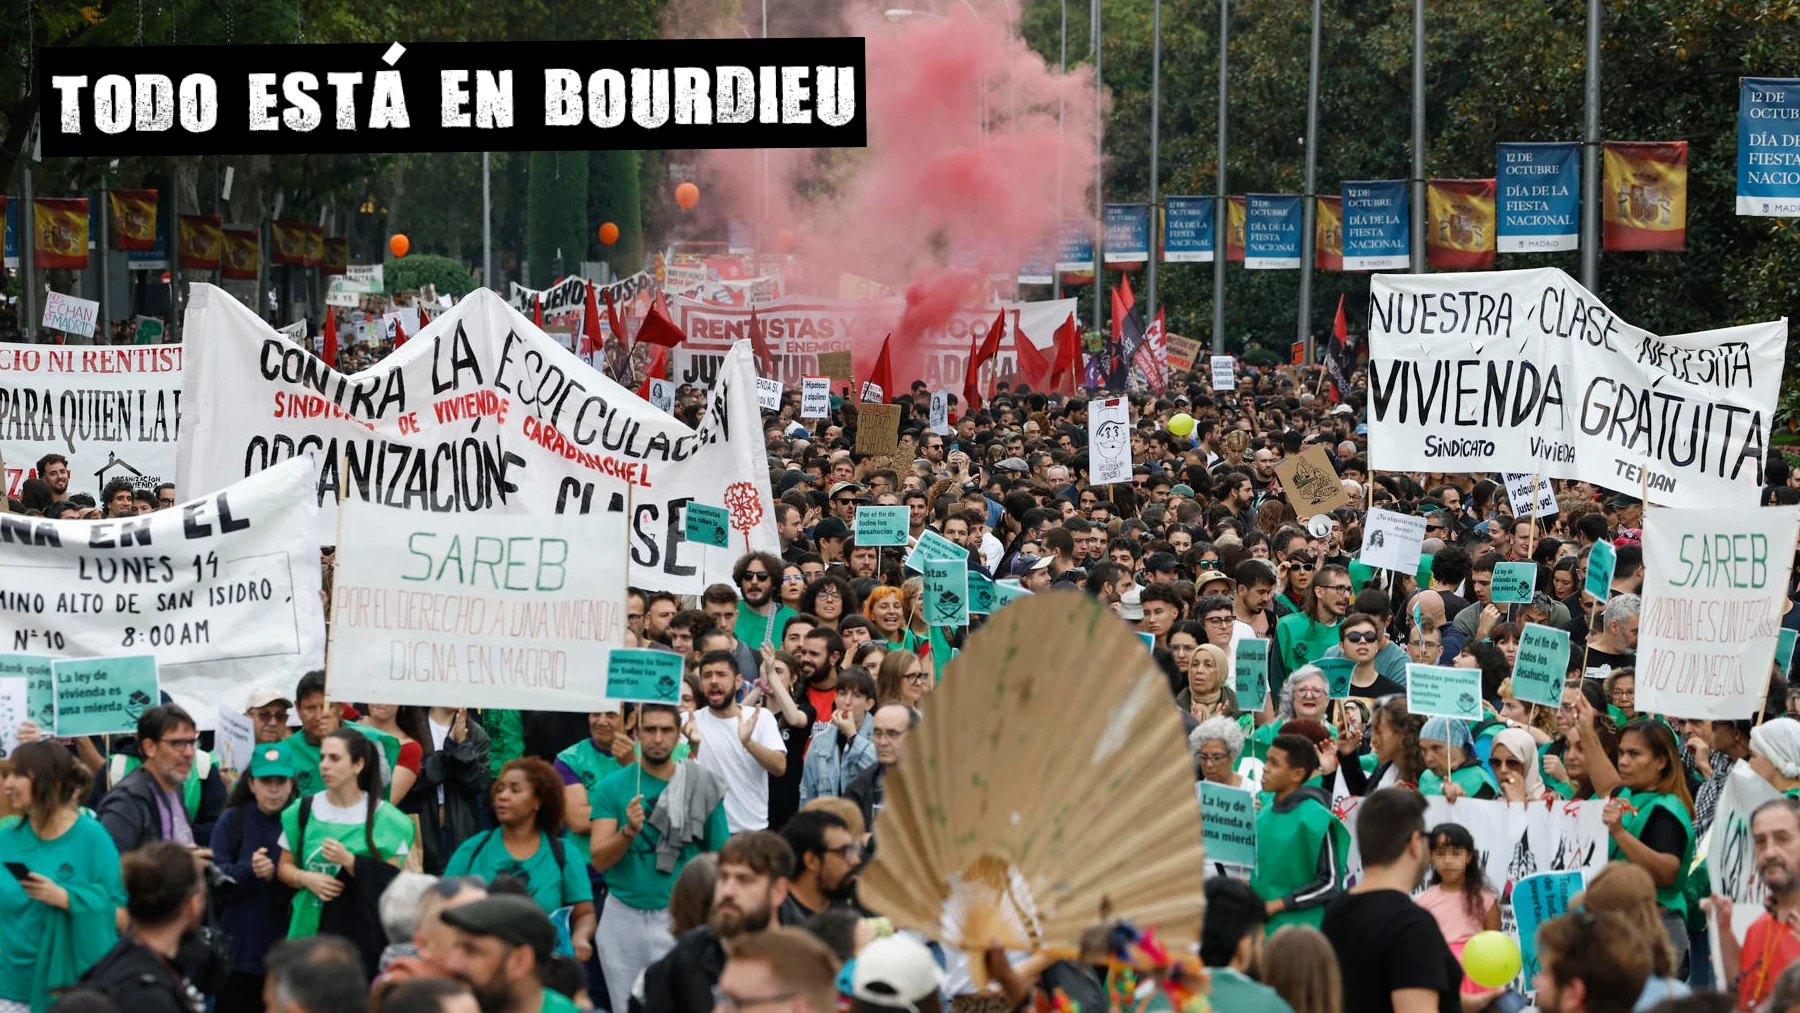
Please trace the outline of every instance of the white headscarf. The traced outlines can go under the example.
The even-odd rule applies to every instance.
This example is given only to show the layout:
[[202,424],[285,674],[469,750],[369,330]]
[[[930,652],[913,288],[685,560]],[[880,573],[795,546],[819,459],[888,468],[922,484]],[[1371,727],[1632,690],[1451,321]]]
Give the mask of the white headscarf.
[[1538,749],[1535,741],[1529,733],[1522,729],[1509,727],[1497,733],[1494,738],[1494,745],[1504,745],[1511,754],[1523,763],[1525,771],[1525,796],[1528,801],[1535,801],[1542,798],[1546,789],[1541,775]]
[[1752,728],[1750,735],[1751,749],[1767,758],[1782,775],[1791,778],[1800,778],[1800,722],[1786,717],[1779,717]]

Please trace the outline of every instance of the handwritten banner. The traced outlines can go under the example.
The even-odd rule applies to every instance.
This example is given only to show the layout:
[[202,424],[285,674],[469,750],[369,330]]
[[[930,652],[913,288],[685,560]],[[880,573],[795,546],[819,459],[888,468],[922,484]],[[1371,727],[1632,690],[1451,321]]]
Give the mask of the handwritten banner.
[[97,497],[106,482],[121,477],[141,489],[175,479],[183,351],[182,345],[100,347],[0,344],[0,456],[6,463],[6,492],[18,497],[24,479],[37,476],[34,463],[49,453],[65,456],[71,473],[69,492],[87,491]]

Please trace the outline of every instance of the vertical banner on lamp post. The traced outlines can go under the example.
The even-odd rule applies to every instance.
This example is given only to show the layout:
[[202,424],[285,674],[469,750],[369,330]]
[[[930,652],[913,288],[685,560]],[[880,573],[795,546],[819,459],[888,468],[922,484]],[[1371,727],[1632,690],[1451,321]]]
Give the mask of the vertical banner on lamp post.
[[1575,250],[1579,244],[1580,159],[1578,145],[1572,142],[1545,143],[1500,143],[1497,155],[1498,215],[1498,251],[1512,253]]
[[1302,225],[1301,198],[1297,195],[1247,194],[1246,198],[1245,269],[1296,269],[1300,268],[1301,229]]
[[1740,104],[1738,132],[1736,210],[1738,215],[1785,217],[1800,217],[1800,79],[1764,78],[1743,78],[1740,82]]
[[1056,257],[1056,270],[1061,273],[1091,273],[1095,267],[1093,221],[1085,219],[1064,219],[1059,222],[1058,241]]
[[1496,243],[1496,179],[1435,179],[1428,182],[1426,199],[1428,220],[1426,233],[1428,266],[1432,268],[1458,270],[1492,270],[1495,265]]
[[1602,207],[1604,249],[1627,251],[1647,250],[1678,251],[1685,249],[1688,145],[1686,141],[1664,142],[1608,142],[1604,145]]
[[1148,261],[1150,253],[1150,224],[1148,206],[1139,204],[1107,204],[1104,209],[1105,240],[1104,261],[1107,266],[1141,264]]
[[1194,263],[1211,262],[1214,258],[1214,197],[1175,196],[1164,198],[1165,215],[1163,237],[1163,261],[1174,263],[1189,262]]
[[1346,182],[1342,184],[1343,235],[1342,240],[1343,269],[1348,271],[1371,270],[1404,270],[1410,266],[1410,219],[1406,181],[1402,180]]

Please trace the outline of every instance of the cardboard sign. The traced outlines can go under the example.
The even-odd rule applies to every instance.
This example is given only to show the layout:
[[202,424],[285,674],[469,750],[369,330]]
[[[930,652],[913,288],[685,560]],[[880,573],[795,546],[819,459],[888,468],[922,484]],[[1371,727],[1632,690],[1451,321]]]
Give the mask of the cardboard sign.
[[253,720],[243,713],[221,706],[215,714],[215,757],[222,777],[229,786],[246,772],[252,759],[255,745],[255,729]]
[[1276,465],[1276,473],[1284,494],[1300,518],[1306,518],[1333,510],[1350,502],[1323,447],[1316,444],[1303,449],[1300,454],[1288,457]]
[[95,334],[99,309],[99,302],[50,291],[46,295],[41,327],[91,337]]
[[1200,781],[1199,786],[1201,799],[1203,841],[1207,860],[1252,869],[1256,864],[1256,840],[1255,833],[1256,811],[1255,798],[1251,792],[1208,781]]
[[968,550],[947,539],[928,527],[919,537],[913,549],[907,556],[903,564],[904,568],[923,573],[923,561],[932,558],[962,561],[968,557]]
[[1408,663],[1407,707],[1410,713],[1443,717],[1474,722],[1482,719],[1481,670]]
[[1584,590],[1601,602],[1608,600],[1616,566],[1616,549],[1610,541],[1602,540],[1596,542],[1590,549],[1586,579],[1584,585]]
[[802,392],[800,418],[827,418],[830,412],[830,378],[825,376],[807,376],[802,378]]
[[1007,579],[993,581],[994,609],[998,610],[1013,601],[1026,597],[1032,596],[1033,592],[1022,588],[1015,579]]
[[968,581],[969,572],[966,561],[959,559],[927,558],[922,561],[923,585],[923,615],[927,623],[936,626],[967,626],[970,611]]
[[992,580],[971,570],[968,574],[969,610],[972,614],[988,615],[994,611],[996,600],[995,584]]
[[683,655],[674,651],[630,648],[616,648],[610,652],[606,672],[605,696],[612,700],[643,703],[678,704],[685,663]]
[[1224,355],[1214,355],[1210,357],[1211,373],[1211,390],[1216,391],[1232,391],[1236,388],[1235,362],[1232,356]]
[[[1559,508],[1549,477],[1540,475],[1507,473],[1504,478],[1514,516],[1518,518],[1545,517],[1558,514]],[[1536,481],[1536,493],[1534,499],[1532,489],[1534,477]]]
[[855,447],[857,453],[879,456],[893,454],[898,446],[900,409],[898,405],[864,402],[859,406],[857,414],[857,433]]
[[1248,712],[1260,710],[1266,705],[1268,693],[1268,676],[1270,641],[1259,637],[1244,637],[1235,642],[1232,661],[1234,691],[1241,711]]
[[725,508],[690,501],[685,508],[685,532],[687,540],[700,544],[725,548],[730,546],[729,512]]
[[1559,709],[1571,651],[1570,635],[1566,630],[1528,622],[1521,631],[1512,678],[1512,693],[1515,698],[1531,703]]
[[903,506],[859,506],[854,513],[854,539],[858,546],[904,546],[908,543],[910,523],[910,508]]
[[25,678],[27,682],[27,709],[26,718],[32,721],[45,733],[52,731],[55,725],[55,696],[53,670],[54,658],[48,656],[17,654],[0,654],[0,678]]
[[1356,664],[1353,660],[1341,657],[1316,659],[1311,663],[1325,674],[1327,680],[1329,697],[1334,700],[1350,698],[1351,692],[1351,680]]
[[1519,879],[1512,886],[1511,901],[1521,959],[1521,976],[1525,982],[1532,982],[1540,969],[1536,941],[1537,929],[1544,923],[1566,912],[1574,896],[1583,890],[1584,874],[1578,870],[1536,873]]
[[1359,557],[1365,565],[1406,574],[1414,574],[1419,566],[1425,530],[1425,518],[1374,507],[1366,516],[1362,546]]
[[948,405],[949,391],[940,390],[932,393],[929,412],[929,429],[934,435],[947,436],[950,432]]
[[59,737],[114,734],[134,732],[141,713],[158,704],[160,697],[156,658],[151,655],[126,656],[53,661],[55,685],[55,734]]
[[1090,401],[1088,406],[1090,483],[1094,486],[1131,482],[1133,465],[1129,417],[1129,405],[1124,397]]
[[1525,604],[1531,602],[1538,573],[1537,564],[1530,562],[1502,562],[1497,564],[1492,576],[1491,599],[1494,604]]
[[758,405],[760,410],[771,412],[780,412],[783,389],[780,380],[758,376],[756,380]]
[[849,384],[852,380],[852,354],[849,350],[818,353],[818,369],[835,384]]

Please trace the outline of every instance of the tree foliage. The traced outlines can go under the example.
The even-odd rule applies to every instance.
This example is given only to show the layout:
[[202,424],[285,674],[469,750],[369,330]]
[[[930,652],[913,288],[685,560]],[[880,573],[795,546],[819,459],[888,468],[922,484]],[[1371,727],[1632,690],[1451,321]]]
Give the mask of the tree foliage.
[[390,295],[409,290],[419,290],[428,284],[434,286],[438,295],[450,295],[460,299],[476,286],[474,276],[461,262],[444,256],[414,252],[403,258],[389,259],[384,263],[383,278],[386,292]]

